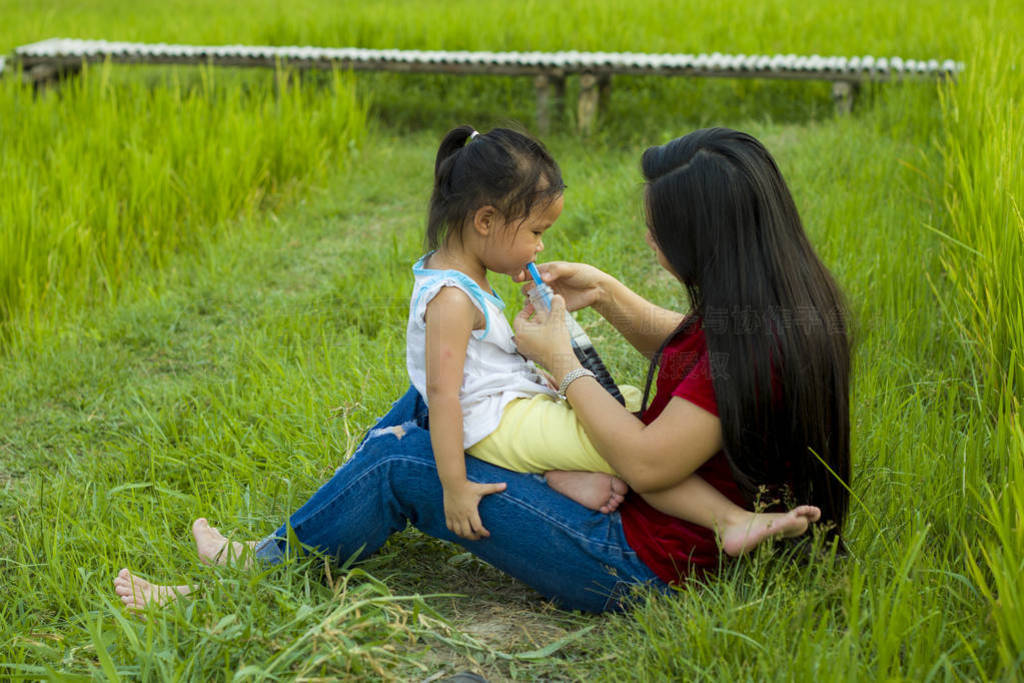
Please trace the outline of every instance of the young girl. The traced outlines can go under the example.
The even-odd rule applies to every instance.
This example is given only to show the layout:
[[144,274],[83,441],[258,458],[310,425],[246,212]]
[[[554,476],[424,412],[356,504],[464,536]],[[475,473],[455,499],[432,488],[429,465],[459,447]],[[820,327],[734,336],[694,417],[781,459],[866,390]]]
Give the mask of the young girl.
[[[467,480],[464,453],[513,471],[545,473],[549,485],[591,509],[612,512],[629,489],[601,456],[564,398],[565,385],[557,393],[551,382],[516,350],[511,327],[503,315],[504,304],[488,282],[488,271],[523,279],[523,269],[543,248],[543,237],[562,213],[564,185],[559,168],[540,143],[516,131],[499,128],[482,135],[466,125],[448,132],[437,153],[426,240],[431,251],[416,263],[407,332],[407,363],[411,381],[428,405],[431,442],[442,487],[447,528],[471,541],[488,536],[477,509],[482,496],[504,490],[504,484],[481,484]],[[725,553],[739,555],[772,535],[799,535],[819,516],[819,509],[804,505],[784,514],[757,514],[743,510],[696,475],[666,490],[646,493],[643,499],[664,513],[717,530]],[[636,411],[639,397],[635,388],[623,387]],[[586,375],[580,371],[567,381]]]

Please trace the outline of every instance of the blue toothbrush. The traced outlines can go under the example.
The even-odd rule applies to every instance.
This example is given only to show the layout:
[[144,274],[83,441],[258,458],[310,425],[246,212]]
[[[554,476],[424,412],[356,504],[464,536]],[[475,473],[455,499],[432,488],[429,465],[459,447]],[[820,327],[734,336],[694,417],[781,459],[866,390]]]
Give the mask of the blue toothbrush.
[[[567,327],[570,333],[573,351],[583,366],[594,374],[603,387],[621,404],[625,405],[625,401],[612,377],[594,348],[590,338],[570,313],[566,311],[565,317]],[[550,286],[543,282],[535,263],[531,262],[525,265],[535,285],[530,292],[530,298],[535,308],[543,308],[550,311],[553,292]]]

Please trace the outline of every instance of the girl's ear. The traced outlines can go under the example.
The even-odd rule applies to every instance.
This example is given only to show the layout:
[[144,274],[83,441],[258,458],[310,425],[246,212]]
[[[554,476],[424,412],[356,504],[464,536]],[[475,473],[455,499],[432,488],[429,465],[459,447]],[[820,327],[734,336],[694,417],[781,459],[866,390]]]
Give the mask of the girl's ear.
[[485,205],[476,210],[473,216],[473,228],[478,235],[485,237],[495,230],[499,215],[495,207],[489,205]]

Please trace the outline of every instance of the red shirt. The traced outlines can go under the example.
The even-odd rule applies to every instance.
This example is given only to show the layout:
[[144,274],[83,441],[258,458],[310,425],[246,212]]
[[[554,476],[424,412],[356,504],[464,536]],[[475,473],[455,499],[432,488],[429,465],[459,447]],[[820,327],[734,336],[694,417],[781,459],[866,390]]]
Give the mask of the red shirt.
[[[631,492],[619,509],[627,540],[643,562],[664,581],[675,584],[691,572],[701,572],[718,566],[720,555],[715,534],[712,530],[667,515],[651,507],[637,494]],[[641,419],[647,425],[659,416],[672,397],[680,397],[717,416],[718,412],[714,392],[709,358],[703,329],[699,320],[690,330],[672,340],[662,353],[654,398]],[[734,480],[724,453],[719,451],[694,472],[741,507],[747,507],[747,503]]]

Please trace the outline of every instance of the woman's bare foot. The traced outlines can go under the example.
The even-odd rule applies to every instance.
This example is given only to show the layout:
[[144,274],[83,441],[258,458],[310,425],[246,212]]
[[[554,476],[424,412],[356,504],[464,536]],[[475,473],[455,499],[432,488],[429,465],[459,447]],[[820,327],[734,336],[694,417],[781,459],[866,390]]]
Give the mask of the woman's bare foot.
[[806,532],[810,524],[820,520],[821,512],[817,506],[803,505],[784,513],[747,513],[743,518],[724,527],[720,534],[721,547],[729,556],[739,556],[748,552],[767,539],[778,536],[785,537],[793,537],[801,535]]
[[148,605],[152,604],[159,607],[166,605],[179,597],[187,595],[195,590],[195,587],[186,585],[174,586],[153,584],[131,573],[129,569],[123,568],[114,580],[115,591],[128,610],[139,611],[145,610]]
[[610,474],[598,472],[568,471],[550,471],[545,473],[545,479],[549,487],[590,509],[607,514],[618,508],[628,491],[628,487],[624,481]]
[[208,520],[204,518],[198,518],[193,523],[192,530],[196,545],[198,555],[201,561],[207,564],[224,566],[230,563],[245,569],[250,568],[252,561],[252,553],[257,541],[245,543],[232,542],[221,534],[216,528],[210,526]]

